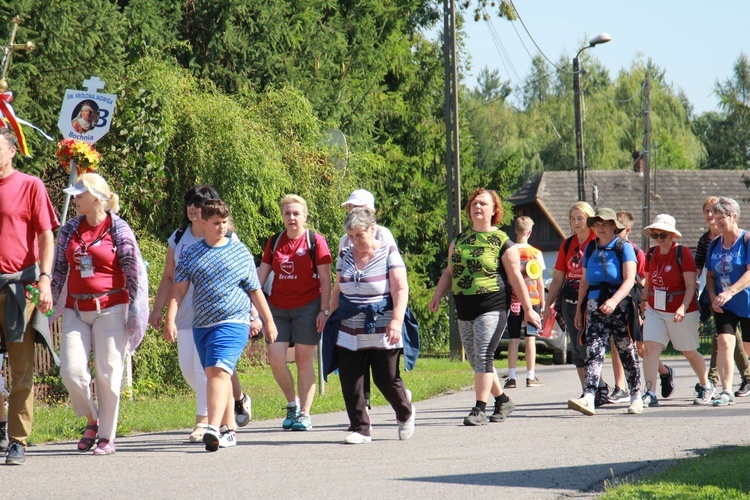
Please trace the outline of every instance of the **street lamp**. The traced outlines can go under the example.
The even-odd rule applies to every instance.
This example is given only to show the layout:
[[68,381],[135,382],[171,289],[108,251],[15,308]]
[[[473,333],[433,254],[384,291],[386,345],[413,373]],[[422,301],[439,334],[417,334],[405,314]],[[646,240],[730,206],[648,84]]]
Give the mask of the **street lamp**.
[[607,43],[612,39],[610,35],[606,33],[602,33],[590,39],[588,45],[581,48],[573,59],[574,87],[575,122],[576,140],[577,162],[578,200],[585,201],[584,175],[585,169],[585,161],[583,141],[583,126],[582,111],[583,105],[582,101],[583,97],[581,91],[581,74],[579,56],[586,49],[594,47],[599,44]]

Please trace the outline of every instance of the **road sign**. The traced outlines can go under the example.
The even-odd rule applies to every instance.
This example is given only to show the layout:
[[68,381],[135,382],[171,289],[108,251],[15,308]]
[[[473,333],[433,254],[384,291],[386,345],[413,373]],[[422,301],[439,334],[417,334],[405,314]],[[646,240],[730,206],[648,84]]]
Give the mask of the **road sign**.
[[74,139],[93,144],[103,137],[110,129],[116,99],[116,95],[96,92],[104,86],[104,82],[97,77],[93,77],[84,81],[85,91],[80,90],[66,89],[58,123],[58,127],[64,138]]

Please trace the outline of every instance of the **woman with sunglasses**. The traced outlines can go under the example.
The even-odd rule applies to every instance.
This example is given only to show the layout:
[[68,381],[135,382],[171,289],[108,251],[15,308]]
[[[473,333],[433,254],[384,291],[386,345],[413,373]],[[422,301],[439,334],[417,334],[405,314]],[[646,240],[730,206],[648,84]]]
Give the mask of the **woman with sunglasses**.
[[717,365],[723,392],[713,401],[713,406],[724,406],[733,404],[735,400],[732,391],[734,365],[732,357],[735,347],[737,326],[741,325],[743,343],[746,351],[750,348],[750,289],[750,253],[745,230],[739,228],[740,207],[735,200],[722,196],[712,208],[713,216],[720,234],[708,247],[706,264],[707,272],[706,284],[713,309],[718,342]]
[[658,373],[659,356],[671,340],[674,349],[681,351],[698,377],[697,395],[693,404],[709,405],[714,392],[713,384],[708,380],[705,362],[698,350],[699,345],[698,332],[699,311],[696,296],[696,266],[690,249],[676,243],[683,236],[675,227],[675,218],[666,214],[658,214],[652,224],[643,229],[643,233],[655,240],[656,245],[650,248],[647,255],[647,282],[640,307],[645,311],[644,328],[644,370],[646,385],[646,392],[643,397],[644,407],[655,407],[659,405],[654,389]]
[[502,390],[494,365],[494,354],[507,321],[507,312],[510,297],[506,293],[506,283],[511,285],[523,308],[525,322],[540,328],[540,317],[533,307],[520,270],[520,253],[506,234],[497,227],[502,221],[503,212],[500,199],[495,191],[477,187],[471,194],[465,208],[472,223],[471,228],[463,232],[450,244],[448,264],[442,274],[430,304],[430,310],[437,313],[442,297],[452,290],[457,311],[459,331],[464,349],[474,372],[476,402],[463,422],[466,426],[478,426],[487,424],[486,407],[490,394],[494,395],[494,410],[489,418],[489,422],[502,422],[516,406]]
[[568,400],[568,407],[589,416],[595,414],[594,399],[601,376],[606,347],[613,335],[622,362],[628,384],[631,403],[627,413],[640,414],[644,410],[641,397],[640,366],[635,342],[629,329],[634,307],[630,293],[635,283],[637,261],[634,248],[616,235],[626,228],[617,218],[615,211],[609,208],[599,208],[593,216],[587,219],[587,225],[595,230],[596,240],[587,244],[582,262],[583,272],[579,287],[578,304],[582,305],[576,310],[575,327],[582,331],[586,349],[586,357],[584,371],[584,393],[581,398]]

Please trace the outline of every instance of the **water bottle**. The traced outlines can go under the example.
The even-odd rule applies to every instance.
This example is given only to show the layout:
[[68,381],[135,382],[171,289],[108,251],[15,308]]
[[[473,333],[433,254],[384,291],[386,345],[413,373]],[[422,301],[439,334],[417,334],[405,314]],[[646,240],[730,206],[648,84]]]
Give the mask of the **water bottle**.
[[[40,293],[38,288],[33,286],[30,284],[26,285],[26,289],[29,294],[30,300],[38,307],[39,295]],[[53,316],[55,310],[51,309],[43,314],[47,317]]]

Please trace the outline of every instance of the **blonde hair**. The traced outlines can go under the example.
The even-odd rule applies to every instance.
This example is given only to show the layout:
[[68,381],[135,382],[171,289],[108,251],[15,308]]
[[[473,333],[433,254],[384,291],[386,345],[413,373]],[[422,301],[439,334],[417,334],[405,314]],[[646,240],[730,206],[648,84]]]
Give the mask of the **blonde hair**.
[[621,224],[627,228],[632,228],[634,224],[634,216],[630,212],[624,211],[619,211],[616,215],[618,220]]
[[579,201],[570,206],[569,212],[569,218],[574,210],[579,210],[584,213],[588,217],[594,217],[595,213],[594,209],[588,203],[584,201]]
[[704,211],[708,208],[712,208],[719,200],[719,198],[715,196],[711,196],[707,198],[706,199],[703,204],[702,209]]
[[301,197],[297,195],[291,194],[287,194],[281,199],[280,204],[280,209],[283,214],[284,207],[289,204],[296,203],[300,204],[303,208],[304,214],[306,218],[308,214],[308,209],[306,201]]
[[530,217],[526,216],[521,216],[517,218],[515,225],[515,229],[516,233],[525,233],[531,230],[534,224],[534,222]]
[[107,182],[99,175],[95,173],[84,173],[79,177],[79,181],[86,187],[88,191],[102,201],[106,212],[117,213],[120,207],[119,200],[119,196],[111,191]]

